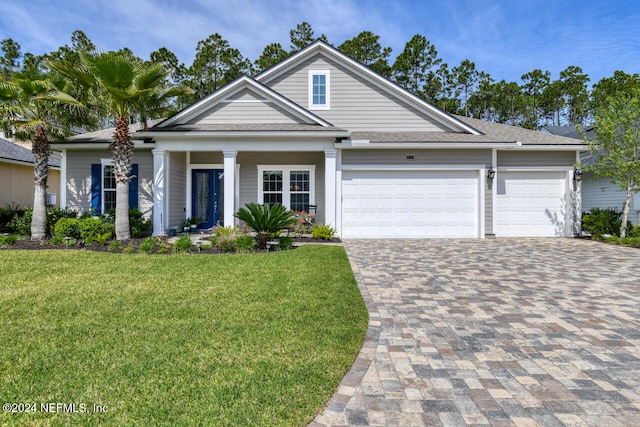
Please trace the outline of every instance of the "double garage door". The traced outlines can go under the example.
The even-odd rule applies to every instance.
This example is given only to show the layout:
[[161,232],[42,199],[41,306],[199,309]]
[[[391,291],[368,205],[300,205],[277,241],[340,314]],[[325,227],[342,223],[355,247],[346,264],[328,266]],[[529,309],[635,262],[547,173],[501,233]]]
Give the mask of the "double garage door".
[[[481,223],[485,217],[481,212],[481,190],[478,170],[448,171],[422,170],[416,171],[352,171],[343,171],[342,192],[342,237],[347,238],[456,238],[481,237]],[[494,228],[495,236],[565,236],[567,211],[565,171],[500,171],[492,186],[496,190]]]
[[392,238],[479,237],[479,190],[478,171],[343,171],[342,195],[343,199],[342,233],[344,238]]

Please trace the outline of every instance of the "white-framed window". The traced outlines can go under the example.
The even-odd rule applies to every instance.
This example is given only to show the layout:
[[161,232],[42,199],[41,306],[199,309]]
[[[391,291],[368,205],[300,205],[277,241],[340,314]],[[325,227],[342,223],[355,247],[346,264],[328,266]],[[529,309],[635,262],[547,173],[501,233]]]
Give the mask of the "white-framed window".
[[309,109],[322,110],[330,110],[330,70],[309,70]]
[[113,163],[111,159],[101,159],[102,171],[102,180],[101,178],[102,186],[102,214],[116,207],[116,181]]
[[278,166],[258,165],[258,203],[271,205],[279,203],[295,211],[309,210],[309,205],[315,205],[315,165],[294,165]]

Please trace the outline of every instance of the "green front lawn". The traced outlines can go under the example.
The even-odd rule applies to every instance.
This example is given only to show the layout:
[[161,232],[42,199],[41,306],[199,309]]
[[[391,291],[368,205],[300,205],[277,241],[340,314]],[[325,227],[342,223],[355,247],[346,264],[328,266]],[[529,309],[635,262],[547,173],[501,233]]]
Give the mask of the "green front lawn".
[[[103,425],[306,425],[330,397],[359,351],[367,326],[367,314],[343,248],[331,246],[305,246],[295,250],[266,254],[236,255],[187,255],[155,256],[56,250],[0,252],[0,403],[13,402],[37,406],[34,414],[0,413],[0,424]],[[50,403],[65,403],[54,408],[58,413],[44,412],[41,404],[51,409]],[[104,412],[94,412],[94,405],[100,405]]]

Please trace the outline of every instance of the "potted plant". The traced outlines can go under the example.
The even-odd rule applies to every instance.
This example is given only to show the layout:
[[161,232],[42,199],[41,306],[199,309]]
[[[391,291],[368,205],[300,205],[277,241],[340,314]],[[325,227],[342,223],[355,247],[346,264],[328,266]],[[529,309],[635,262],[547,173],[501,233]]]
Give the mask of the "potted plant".
[[191,224],[190,219],[191,218],[186,218],[183,224],[183,232],[185,233],[189,233]]

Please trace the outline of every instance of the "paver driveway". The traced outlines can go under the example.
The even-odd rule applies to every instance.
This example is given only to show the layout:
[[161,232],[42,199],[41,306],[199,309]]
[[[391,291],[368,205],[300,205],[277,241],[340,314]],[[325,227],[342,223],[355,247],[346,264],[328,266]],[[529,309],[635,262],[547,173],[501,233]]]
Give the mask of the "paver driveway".
[[345,247],[370,314],[369,331],[360,355],[323,412],[312,422],[311,426],[337,425],[520,426],[600,426],[640,426],[640,250],[575,239],[490,239],[482,240],[447,240],[345,241]]

